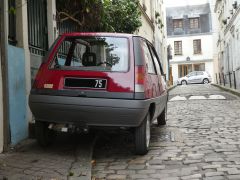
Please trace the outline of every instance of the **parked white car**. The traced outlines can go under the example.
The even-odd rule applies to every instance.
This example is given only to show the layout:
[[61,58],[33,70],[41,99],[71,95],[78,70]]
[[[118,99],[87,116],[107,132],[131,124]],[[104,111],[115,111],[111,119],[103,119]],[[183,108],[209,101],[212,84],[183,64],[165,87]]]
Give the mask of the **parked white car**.
[[212,80],[212,79],[208,72],[204,71],[194,71],[185,76],[178,79],[177,84],[185,85],[190,84],[200,83],[207,84],[213,81]]

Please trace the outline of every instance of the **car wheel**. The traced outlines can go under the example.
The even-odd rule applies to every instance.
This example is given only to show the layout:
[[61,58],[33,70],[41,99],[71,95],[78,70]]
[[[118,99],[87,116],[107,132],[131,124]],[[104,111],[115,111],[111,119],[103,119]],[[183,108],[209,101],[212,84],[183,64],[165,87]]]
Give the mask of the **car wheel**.
[[36,121],[35,124],[35,132],[36,138],[39,144],[40,145],[44,147],[50,145],[54,141],[55,133],[54,131],[49,129],[48,127],[48,123],[39,121]]
[[166,112],[167,114],[166,108],[168,107],[164,108],[164,109],[160,115],[158,116],[157,120],[157,124],[158,126],[165,125],[166,125]]
[[203,84],[208,84],[209,82],[209,80],[208,79],[204,79],[203,82]]
[[182,86],[183,85],[187,85],[187,81],[186,80],[182,80],[184,81],[181,81]]
[[150,117],[149,113],[148,113],[141,125],[135,129],[135,142],[136,154],[140,155],[144,155],[148,152],[149,148],[150,140],[150,128],[151,126]]

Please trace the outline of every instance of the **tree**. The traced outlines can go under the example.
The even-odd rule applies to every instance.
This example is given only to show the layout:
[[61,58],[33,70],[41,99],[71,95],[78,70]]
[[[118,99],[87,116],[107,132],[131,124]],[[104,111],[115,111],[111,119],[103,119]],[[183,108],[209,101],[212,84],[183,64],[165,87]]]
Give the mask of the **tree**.
[[57,0],[57,19],[59,23],[63,23],[67,21],[73,21],[78,31],[98,31],[115,32],[132,33],[138,29],[141,25],[140,15],[140,11],[138,8],[138,0]]
[[101,15],[98,14],[102,14],[103,10],[103,5],[101,0],[58,0],[56,1],[57,11],[57,19],[58,23],[63,23],[67,21],[73,21],[77,31],[96,31],[100,29],[100,25],[99,23],[101,20]]
[[141,25],[141,21],[140,18],[141,14],[139,9],[138,6],[138,1],[136,0],[106,0],[104,1],[104,5],[103,24],[104,22],[103,27],[106,31],[120,32],[127,33],[132,33],[138,29]]

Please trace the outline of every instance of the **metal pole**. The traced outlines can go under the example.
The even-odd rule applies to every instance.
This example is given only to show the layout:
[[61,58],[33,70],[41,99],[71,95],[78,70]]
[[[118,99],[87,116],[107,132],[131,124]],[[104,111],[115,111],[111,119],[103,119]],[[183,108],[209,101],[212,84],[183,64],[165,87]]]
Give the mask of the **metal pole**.
[[232,88],[231,77],[231,73],[229,71],[229,76],[230,88]]
[[216,82],[218,85],[218,78],[217,73],[215,74],[216,78]]
[[222,84],[221,80],[221,76],[219,72],[219,80],[220,86]]
[[224,87],[226,83],[225,80],[225,76],[223,72],[222,77],[223,75],[223,79]]
[[235,71],[233,71],[234,84],[234,88],[236,89],[236,78]]
[[3,88],[3,116],[4,120],[3,118],[4,144],[4,150],[6,150],[7,149],[10,142],[9,129],[9,105],[8,96],[9,98],[8,89],[8,55],[7,51],[8,39],[8,31],[7,33],[8,27],[7,23],[8,19],[8,1],[3,0],[1,1],[0,2],[0,11],[1,9],[0,16],[0,37],[1,57],[1,66],[2,70]]

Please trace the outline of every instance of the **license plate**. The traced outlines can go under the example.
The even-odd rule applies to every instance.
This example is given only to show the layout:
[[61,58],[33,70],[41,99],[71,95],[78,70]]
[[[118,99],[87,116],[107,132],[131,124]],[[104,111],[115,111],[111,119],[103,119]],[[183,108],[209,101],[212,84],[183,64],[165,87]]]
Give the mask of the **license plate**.
[[84,88],[88,89],[86,88],[95,89],[106,89],[107,81],[106,79],[92,78],[65,78],[65,87],[70,88]]

